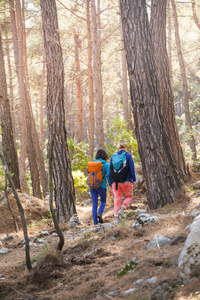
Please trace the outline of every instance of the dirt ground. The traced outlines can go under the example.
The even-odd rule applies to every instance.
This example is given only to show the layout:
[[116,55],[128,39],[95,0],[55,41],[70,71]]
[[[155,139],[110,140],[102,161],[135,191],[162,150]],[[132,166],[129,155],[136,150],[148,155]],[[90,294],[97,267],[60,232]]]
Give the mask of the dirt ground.
[[[31,243],[30,252],[33,270],[28,272],[25,262],[25,253],[22,230],[15,232],[11,213],[5,200],[0,202],[0,236],[3,247],[10,251],[5,254],[0,254],[0,299],[40,299],[45,300],[54,299],[128,299],[141,300],[200,299],[200,280],[196,279],[193,283],[184,286],[179,276],[177,265],[178,258],[188,233],[187,225],[191,223],[193,219],[189,214],[200,203],[200,195],[199,191],[190,192],[188,187],[194,182],[200,180],[200,174],[194,172],[191,180],[185,187],[187,194],[176,202],[150,213],[159,216],[159,220],[140,229],[134,230],[132,225],[136,219],[136,213],[138,209],[147,209],[147,204],[145,193],[141,191],[135,192],[134,199],[127,212],[128,216],[125,220],[111,228],[96,231],[92,224],[91,205],[85,206],[77,205],[78,216],[83,223],[72,229],[62,223],[62,228],[65,238],[65,244],[61,254],[55,252],[58,240],[51,221],[46,218],[49,209],[46,201],[20,194],[20,198],[24,208],[28,224],[28,233]],[[146,247],[149,241],[160,234],[172,238],[170,243],[160,248],[156,247],[147,252]],[[109,199],[104,215],[104,222],[110,223],[114,220],[112,199]],[[137,263],[133,269],[119,277],[119,271],[125,267],[135,256]],[[19,223],[20,219],[13,195],[9,195],[10,201]],[[14,237],[4,242],[5,235]],[[144,280],[139,283],[134,283],[140,279]],[[152,278],[150,282],[145,280]],[[153,281],[153,277],[158,278]]]

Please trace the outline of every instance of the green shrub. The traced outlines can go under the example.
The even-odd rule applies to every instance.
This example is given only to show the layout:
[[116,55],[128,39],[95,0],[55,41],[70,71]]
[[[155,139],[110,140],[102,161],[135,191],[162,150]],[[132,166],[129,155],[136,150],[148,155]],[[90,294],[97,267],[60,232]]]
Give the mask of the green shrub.
[[113,121],[109,130],[109,132],[107,132],[107,137],[108,137],[110,141],[111,142],[106,144],[105,143],[108,154],[109,158],[110,157],[117,151],[117,146],[118,142],[122,139],[126,140],[127,144],[128,151],[132,154],[135,162],[139,163],[140,159],[138,153],[138,147],[137,140],[134,138],[132,130],[127,130],[127,125],[124,120],[123,120],[118,117],[116,117]]
[[82,171],[78,170],[76,171],[72,171],[72,175],[74,180],[74,185],[76,193],[76,199],[78,200],[84,196],[88,195],[89,191],[89,189],[87,183],[86,184],[87,178]]
[[83,142],[77,143],[72,139],[68,139],[68,145],[70,154],[72,171],[82,170],[83,171],[87,169],[88,162],[93,159],[87,154],[89,149],[89,145]]

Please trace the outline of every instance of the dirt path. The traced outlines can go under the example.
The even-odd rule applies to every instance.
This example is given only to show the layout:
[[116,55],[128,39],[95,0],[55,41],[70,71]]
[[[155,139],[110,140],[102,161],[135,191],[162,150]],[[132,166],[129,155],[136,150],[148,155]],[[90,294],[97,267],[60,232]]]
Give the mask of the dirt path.
[[[0,254],[0,299],[135,299],[139,300],[157,299],[198,299],[199,285],[198,281],[186,287],[182,285],[178,274],[177,261],[188,232],[185,228],[193,219],[189,214],[199,202],[200,197],[187,197],[156,211],[151,211],[151,214],[158,216],[160,220],[135,231],[132,226],[136,219],[136,212],[140,209],[146,209],[146,199],[144,194],[137,193],[132,204],[127,211],[129,213],[127,219],[111,228],[97,229],[92,225],[91,206],[77,206],[78,214],[82,224],[73,229],[62,225],[65,238],[65,246],[60,256],[55,251],[58,240],[50,221],[41,221],[41,216],[45,216],[48,210],[43,200],[21,197],[28,221],[34,220],[29,227],[29,234],[31,245],[31,257],[34,268],[31,272],[26,271],[23,235],[21,231],[16,234],[13,230],[13,224],[5,205],[1,205],[1,239],[3,246],[10,251],[5,254]],[[160,248],[156,247],[148,251],[146,247],[150,240],[159,235],[163,235],[171,238],[171,242]],[[106,206],[104,217],[104,222],[113,223],[113,203]],[[123,272],[123,276],[119,276],[119,272],[134,258],[136,262],[132,269]],[[2,241],[7,233],[14,236],[12,240]],[[196,298],[191,298],[191,295],[196,293]],[[10,200],[14,207],[14,201]]]

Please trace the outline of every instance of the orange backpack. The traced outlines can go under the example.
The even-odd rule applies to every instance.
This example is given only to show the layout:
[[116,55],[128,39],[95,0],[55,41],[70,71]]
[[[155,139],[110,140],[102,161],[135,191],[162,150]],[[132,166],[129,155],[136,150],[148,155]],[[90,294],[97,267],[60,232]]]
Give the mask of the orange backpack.
[[87,183],[90,188],[98,189],[102,184],[103,182],[103,163],[102,163],[99,161],[88,162],[88,174]]

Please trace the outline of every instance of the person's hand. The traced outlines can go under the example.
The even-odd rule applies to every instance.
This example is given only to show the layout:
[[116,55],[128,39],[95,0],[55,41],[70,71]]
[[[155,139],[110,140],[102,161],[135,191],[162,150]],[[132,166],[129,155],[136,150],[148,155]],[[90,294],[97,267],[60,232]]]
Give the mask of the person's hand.
[[137,186],[136,185],[136,182],[133,182],[133,187]]

